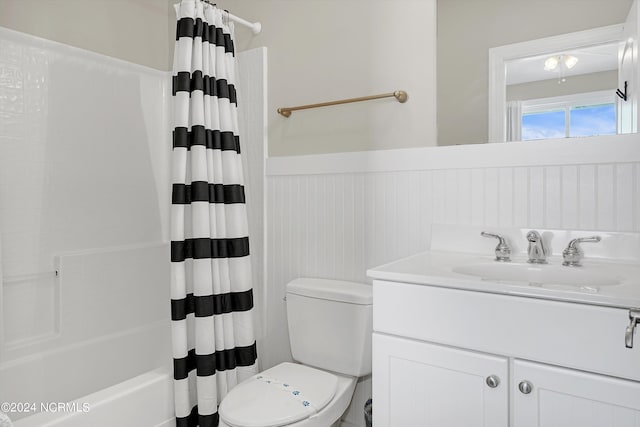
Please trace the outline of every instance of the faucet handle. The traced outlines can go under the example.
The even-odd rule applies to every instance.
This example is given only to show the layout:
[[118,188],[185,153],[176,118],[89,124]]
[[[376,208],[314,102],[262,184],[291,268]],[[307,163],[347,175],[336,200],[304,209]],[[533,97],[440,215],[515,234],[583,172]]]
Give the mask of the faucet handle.
[[483,231],[479,234],[484,237],[488,237],[495,238],[499,240],[499,242],[495,249],[495,256],[496,256],[495,260],[498,261],[506,262],[510,261],[511,250],[506,240],[506,238],[498,234],[491,233]]
[[577,238],[570,241],[566,248],[563,252],[563,266],[581,266],[581,260],[584,254],[579,244],[586,242],[594,242],[596,243],[601,241],[601,236],[590,236],[592,237]]

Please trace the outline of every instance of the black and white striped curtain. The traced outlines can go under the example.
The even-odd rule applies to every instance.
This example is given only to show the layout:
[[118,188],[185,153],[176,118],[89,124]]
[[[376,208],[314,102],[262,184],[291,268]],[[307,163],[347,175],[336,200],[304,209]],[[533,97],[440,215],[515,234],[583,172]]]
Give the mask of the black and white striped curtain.
[[238,131],[235,80],[235,57],[232,31],[223,11],[200,0],[182,0],[176,7],[178,23],[174,56],[173,87],[174,123],[172,165],[171,274],[171,298],[176,426],[218,426],[218,405],[231,388],[257,372],[257,357],[253,323],[253,300],[247,217]]

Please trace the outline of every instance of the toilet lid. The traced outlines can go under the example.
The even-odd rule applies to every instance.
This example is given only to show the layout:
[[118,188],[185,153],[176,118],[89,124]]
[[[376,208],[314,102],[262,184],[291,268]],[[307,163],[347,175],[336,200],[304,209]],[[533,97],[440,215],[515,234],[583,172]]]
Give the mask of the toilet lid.
[[223,421],[233,427],[276,427],[290,424],[309,417],[324,408],[335,395],[338,378],[333,374],[303,365],[292,363],[283,363],[256,375],[241,383],[228,393],[219,407],[219,414]]

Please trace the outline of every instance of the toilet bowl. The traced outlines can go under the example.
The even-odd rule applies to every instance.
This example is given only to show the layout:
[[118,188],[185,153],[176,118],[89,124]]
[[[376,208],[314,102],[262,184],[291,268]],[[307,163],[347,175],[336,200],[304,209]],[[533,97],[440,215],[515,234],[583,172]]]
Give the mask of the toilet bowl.
[[358,378],[371,373],[372,292],[371,286],[359,283],[321,279],[300,278],[287,284],[287,313],[292,354],[297,363],[285,362],[257,374],[232,389],[222,401],[219,408],[220,427],[329,427],[339,419],[350,404]]

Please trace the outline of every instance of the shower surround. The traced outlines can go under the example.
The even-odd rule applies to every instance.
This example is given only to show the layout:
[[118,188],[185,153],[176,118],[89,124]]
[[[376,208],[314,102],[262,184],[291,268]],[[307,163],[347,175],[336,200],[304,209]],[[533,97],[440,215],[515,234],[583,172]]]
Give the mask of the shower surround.
[[[171,74],[6,29],[0,28],[0,355],[0,402],[69,402],[75,399],[94,402],[115,402],[109,393],[95,394],[102,389],[117,390],[113,396],[129,396],[126,386],[137,390],[143,383],[158,399],[155,407],[166,406],[164,381],[171,388],[171,358],[170,328],[169,241],[171,125],[170,111]],[[263,115],[265,49],[239,54],[240,75],[248,89],[238,94],[240,103],[251,108],[240,112],[253,118],[240,124],[247,161],[254,164],[248,178],[249,228],[253,236],[252,248],[257,316],[262,315],[262,244],[264,153]],[[68,420],[61,414],[49,414],[45,421],[40,415],[36,425],[74,425],[84,419]],[[29,413],[8,413],[12,420],[29,425]],[[259,345],[263,337],[257,329]]]
[[[166,364],[169,350],[168,280],[167,247],[164,243],[167,217],[168,190],[162,186],[166,180],[168,155],[161,145],[166,141],[168,108],[164,100],[169,85],[165,73],[0,28],[0,239],[2,246],[2,292],[0,350],[0,400],[11,402],[68,401]],[[10,413],[14,420],[29,413]]]

